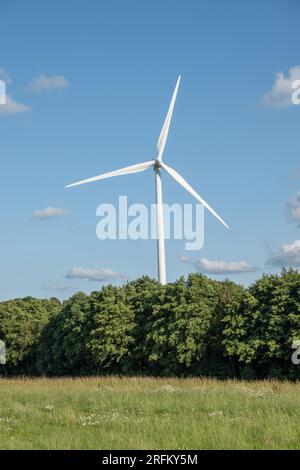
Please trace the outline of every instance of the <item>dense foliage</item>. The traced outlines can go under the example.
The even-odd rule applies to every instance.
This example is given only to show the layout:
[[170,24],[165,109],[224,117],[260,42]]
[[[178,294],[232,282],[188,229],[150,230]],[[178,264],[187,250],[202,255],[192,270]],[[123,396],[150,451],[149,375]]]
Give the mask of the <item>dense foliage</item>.
[[21,299],[17,299],[0,303],[0,339],[5,342],[6,350],[6,370],[10,372],[29,374],[35,372],[35,356],[34,351],[40,339],[41,334],[51,320],[58,315],[61,309],[61,303],[56,299],[42,300],[29,297]]
[[270,377],[300,379],[300,366],[291,361],[293,341],[300,339],[300,272],[285,269],[280,275],[265,275],[247,289],[228,280],[220,282],[208,278],[200,274],[190,274],[187,280],[181,278],[176,282],[162,286],[146,276],[118,287],[110,285],[88,295],[79,292],[61,304],[57,299],[44,300],[28,297],[0,303],[0,339],[5,341],[7,350],[7,364],[0,366],[1,373],[35,375],[83,375],[102,374],[199,376],[259,378]]

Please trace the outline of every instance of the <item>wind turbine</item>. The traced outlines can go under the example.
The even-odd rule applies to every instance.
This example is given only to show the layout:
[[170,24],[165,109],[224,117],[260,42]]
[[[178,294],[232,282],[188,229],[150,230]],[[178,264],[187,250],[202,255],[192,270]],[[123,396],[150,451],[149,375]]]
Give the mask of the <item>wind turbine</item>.
[[163,169],[178,183],[193,196],[208,210],[227,228],[229,227],[224,221],[214,210],[189,184],[181,175],[162,161],[163,154],[168,134],[173,111],[180,82],[181,76],[179,76],[177,81],[169,107],[157,144],[157,154],[156,158],[146,162],[136,164],[117,170],[86,179],[67,185],[66,188],[101,180],[108,178],[141,172],[151,167],[155,170],[156,203],[157,233],[157,249],[158,277],[159,281],[162,285],[166,284],[166,268],[165,257],[164,234],[163,209],[161,171]]

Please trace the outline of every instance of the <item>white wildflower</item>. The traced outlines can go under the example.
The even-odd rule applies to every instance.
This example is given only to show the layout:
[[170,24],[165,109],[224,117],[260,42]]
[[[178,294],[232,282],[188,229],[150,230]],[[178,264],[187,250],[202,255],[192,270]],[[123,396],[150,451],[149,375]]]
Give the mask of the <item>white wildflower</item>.
[[223,411],[211,411],[213,412],[209,412],[208,415],[210,417],[223,416]]

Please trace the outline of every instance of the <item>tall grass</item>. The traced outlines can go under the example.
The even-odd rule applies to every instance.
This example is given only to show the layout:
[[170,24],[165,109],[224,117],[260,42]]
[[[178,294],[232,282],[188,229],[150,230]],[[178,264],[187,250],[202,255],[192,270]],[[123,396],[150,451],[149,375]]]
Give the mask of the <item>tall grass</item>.
[[72,379],[0,379],[0,449],[191,449],[300,449],[300,384],[265,381],[248,382],[244,381],[221,381],[202,379],[111,378],[96,377]]

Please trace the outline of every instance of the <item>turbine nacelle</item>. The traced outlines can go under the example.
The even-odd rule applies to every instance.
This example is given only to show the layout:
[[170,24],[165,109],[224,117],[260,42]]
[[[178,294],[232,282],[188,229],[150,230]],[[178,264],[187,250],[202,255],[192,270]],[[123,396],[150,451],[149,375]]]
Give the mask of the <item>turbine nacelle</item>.
[[162,166],[162,160],[160,158],[156,157],[154,160],[154,169],[160,169]]

